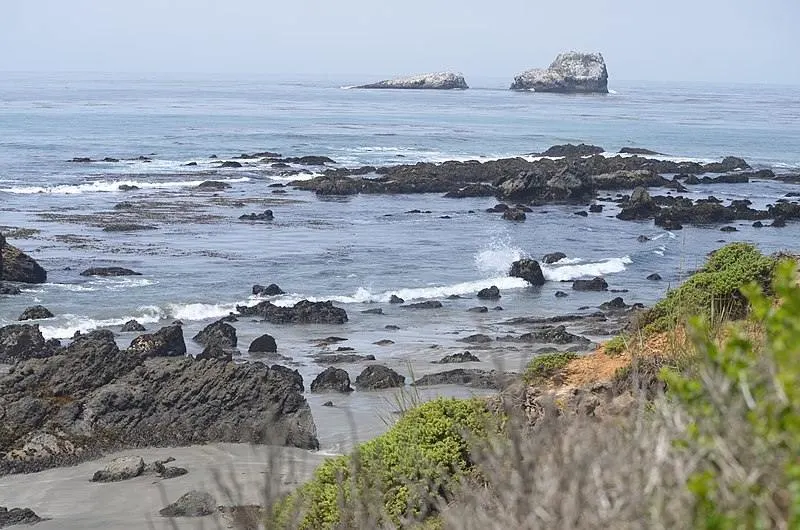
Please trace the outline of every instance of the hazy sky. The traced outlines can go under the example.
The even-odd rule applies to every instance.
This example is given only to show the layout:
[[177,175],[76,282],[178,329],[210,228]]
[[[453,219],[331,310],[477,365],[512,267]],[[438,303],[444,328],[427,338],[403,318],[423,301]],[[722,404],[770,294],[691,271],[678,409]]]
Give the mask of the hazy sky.
[[190,72],[260,74],[318,74],[322,77],[344,74],[387,75],[451,69],[461,71],[468,77],[510,77],[529,67],[546,66],[560,50],[603,51],[613,80],[743,81],[800,84],[800,0],[312,0],[3,0],[0,40],[0,71]]

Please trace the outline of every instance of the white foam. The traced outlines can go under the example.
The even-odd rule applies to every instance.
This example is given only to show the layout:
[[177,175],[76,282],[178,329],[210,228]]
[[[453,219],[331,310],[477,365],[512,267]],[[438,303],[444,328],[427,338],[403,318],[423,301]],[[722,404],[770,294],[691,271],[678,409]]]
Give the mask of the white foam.
[[317,177],[322,176],[322,173],[304,173],[306,172],[288,176],[269,176],[270,180],[281,182],[304,181],[312,180]]
[[245,302],[233,303],[209,304],[201,303],[179,304],[169,304],[167,307],[167,315],[172,318],[184,321],[195,321],[218,318],[228,316],[231,312],[235,312],[236,306],[246,304]]
[[599,276],[621,272],[626,270],[626,265],[631,264],[632,260],[627,256],[620,258],[612,258],[596,262],[582,263],[561,265],[560,262],[550,265],[542,265],[543,274],[546,280],[555,281],[567,281],[585,277],[590,277]]
[[42,334],[46,339],[55,338],[61,339],[70,338],[77,332],[86,333],[99,328],[114,326],[120,326],[130,320],[134,319],[143,324],[150,323],[156,323],[163,319],[165,315],[160,308],[153,306],[141,306],[136,315],[107,319],[94,319],[83,316],[71,314],[65,314],[58,317],[56,323],[40,324],[40,330]]
[[513,262],[529,256],[521,249],[511,245],[508,240],[496,240],[491,243],[490,247],[477,253],[474,259],[476,268],[482,273],[488,275],[502,275],[507,274]]
[[[16,194],[52,194],[69,195],[86,193],[109,192],[119,192],[120,185],[135,186],[141,189],[174,189],[192,187],[196,187],[205,180],[170,181],[156,182],[146,182],[134,180],[105,180],[103,181],[95,181],[79,184],[67,184],[52,186],[16,186],[5,188],[0,188],[1,192]],[[249,181],[248,176],[234,179],[219,179],[228,183],[236,183]]]

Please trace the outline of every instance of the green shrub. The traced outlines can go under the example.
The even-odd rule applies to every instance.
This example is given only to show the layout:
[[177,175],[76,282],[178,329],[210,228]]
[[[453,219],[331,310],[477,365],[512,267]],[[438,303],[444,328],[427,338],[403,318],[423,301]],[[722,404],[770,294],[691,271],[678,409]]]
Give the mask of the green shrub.
[[[484,401],[477,399],[462,400],[439,398],[409,410],[387,433],[359,446],[351,456],[327,460],[315,473],[313,479],[276,505],[271,528],[321,529],[363,527],[367,519],[375,527],[388,523],[406,525],[423,522],[434,515],[440,502],[447,499],[462,478],[473,471],[473,464],[469,456],[470,437],[486,438],[491,424],[491,416]],[[437,521],[425,522],[424,527],[433,528]]]
[[678,288],[671,291],[649,311],[644,320],[645,332],[654,332],[665,331],[675,326],[684,318],[700,315],[713,323],[729,318],[740,318],[746,315],[747,303],[740,289],[753,281],[763,288],[768,288],[776,262],[775,258],[762,255],[754,246],[746,243],[732,243],[712,253],[703,268],[692,276]]
[[612,356],[620,355],[626,350],[627,346],[627,338],[623,335],[618,335],[607,341],[604,345],[604,350],[607,355]]
[[558,352],[548,354],[538,355],[531,360],[528,365],[523,376],[526,382],[533,385],[542,384],[546,382],[563,371],[563,370],[571,360],[577,358],[577,354],[572,352]]
[[757,282],[740,289],[751,306],[751,317],[757,324],[758,333],[746,332],[742,325],[720,346],[710,339],[706,320],[696,319],[691,328],[693,343],[704,362],[696,374],[690,375],[672,370],[664,370],[662,375],[674,397],[686,412],[689,423],[687,435],[680,443],[690,455],[703,455],[687,486],[696,499],[693,527],[720,529],[749,528],[800,528],[800,362],[800,288],[797,284],[793,263],[785,261],[778,266],[773,288],[778,300],[765,295]]

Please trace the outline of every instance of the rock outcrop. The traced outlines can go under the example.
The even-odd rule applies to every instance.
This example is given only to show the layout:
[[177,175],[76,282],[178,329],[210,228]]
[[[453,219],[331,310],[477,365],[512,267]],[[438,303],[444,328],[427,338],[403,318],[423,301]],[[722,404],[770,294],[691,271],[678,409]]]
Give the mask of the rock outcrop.
[[531,259],[522,259],[512,263],[511,268],[509,272],[509,276],[523,279],[534,286],[540,286],[545,283],[545,279],[539,263]]
[[45,307],[41,305],[35,305],[37,306],[32,306],[25,309],[18,319],[19,321],[32,320],[37,320],[53,318],[54,314]]
[[42,519],[32,510],[28,508],[15,508],[9,509],[5,507],[0,507],[0,528],[4,528],[17,525],[33,525],[42,521]]
[[307,403],[303,397],[303,381],[298,372],[278,365],[269,367],[259,362],[239,364],[214,360],[196,360],[190,357],[172,358],[152,358],[135,350],[119,350],[110,331],[102,330],[79,336],[73,343],[53,356],[19,362],[0,381],[4,417],[0,425],[0,473],[28,471],[77,462],[107,450],[149,446],[176,446],[208,442],[246,442],[267,443],[313,449],[318,447],[315,426]]
[[182,496],[175,502],[160,510],[159,513],[162,517],[201,517],[213,514],[217,509],[216,499],[210,494],[206,492],[194,491],[190,491]]
[[448,72],[433,73],[397,78],[359,86],[355,88],[368,89],[437,89],[441,90],[452,89],[465,89],[469,88],[462,74]]
[[506,374],[493,370],[467,369],[460,368],[426,375],[413,382],[413,386],[425,386],[447,384],[457,384],[473,388],[492,389],[498,389],[510,383],[515,377],[511,374]]
[[17,248],[7,243],[2,246],[0,264],[2,267],[0,270],[0,280],[4,281],[39,284],[47,282],[47,272],[32,258]]
[[24,360],[34,358],[48,357],[54,353],[54,349],[50,343],[46,342],[39,329],[39,325],[21,324],[16,324],[0,328],[0,363],[13,363]]
[[292,307],[285,307],[277,306],[268,301],[262,302],[254,306],[237,306],[236,310],[240,315],[262,317],[267,321],[274,324],[344,324],[348,318],[345,310],[334,306],[331,301],[321,302],[313,302],[302,300]]
[[405,377],[399,374],[393,370],[383,365],[373,365],[364,369],[360,375],[356,377],[355,384],[359,390],[374,390],[399,387],[405,385]]
[[87,269],[80,273],[81,276],[99,276],[104,277],[127,276],[137,276],[142,274],[129,269],[120,267],[96,267]]
[[182,329],[179,325],[172,325],[163,328],[152,334],[144,334],[134,339],[129,346],[129,351],[139,354],[145,357],[172,357],[183,356],[187,353],[184,339]]
[[342,369],[333,367],[329,367],[317,376],[311,384],[310,387],[312,393],[333,391],[332,392],[348,393],[353,391],[350,385],[350,378],[348,372]]
[[547,69],[533,69],[516,76],[510,88],[514,90],[532,90],[538,92],[576,93],[608,93],[608,74],[605,62],[601,54],[597,53],[590,54],[574,52],[566,52],[558,55]]
[[208,346],[215,343],[224,349],[232,349],[236,347],[238,343],[236,329],[231,325],[223,320],[219,320],[207,326],[193,337],[194,341],[204,346]]

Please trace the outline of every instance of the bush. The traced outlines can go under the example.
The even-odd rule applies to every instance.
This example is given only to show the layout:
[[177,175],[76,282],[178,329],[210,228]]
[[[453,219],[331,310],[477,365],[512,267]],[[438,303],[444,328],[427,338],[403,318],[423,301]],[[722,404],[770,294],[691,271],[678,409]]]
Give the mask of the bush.
[[699,319],[692,324],[693,341],[704,362],[696,375],[692,376],[666,369],[662,375],[670,388],[670,393],[687,414],[689,424],[687,436],[678,442],[690,455],[702,455],[698,470],[691,475],[687,486],[696,499],[693,527],[718,529],[739,528],[800,528],[800,362],[800,288],[797,284],[793,263],[786,261],[779,265],[774,284],[777,301],[766,295],[756,283],[741,289],[750,305],[752,318],[757,324],[758,334],[740,325],[720,347],[708,337],[707,322]]
[[732,243],[712,253],[704,267],[676,289],[671,291],[649,311],[644,320],[646,332],[665,331],[676,325],[684,318],[700,315],[712,322],[718,322],[727,318],[740,318],[746,315],[747,303],[740,289],[751,282],[755,282],[763,288],[768,289],[776,262],[775,258],[762,255],[754,246],[746,243]]
[[[387,433],[359,446],[352,456],[327,460],[315,473],[313,479],[276,505],[271,528],[296,528],[313,530],[335,528],[379,527],[386,524],[402,524],[421,523],[434,516],[441,500],[450,497],[462,477],[473,472],[473,463],[469,456],[470,437],[486,438],[491,424],[491,416],[484,401],[477,399],[462,400],[439,398],[408,411]],[[436,527],[436,520],[424,523],[426,528]]]
[[607,355],[612,356],[621,355],[627,348],[627,338],[623,335],[618,335],[613,338],[604,344],[604,351]]
[[523,376],[527,383],[535,385],[542,384],[560,374],[570,361],[577,358],[577,354],[572,352],[558,352],[536,356],[530,361]]

